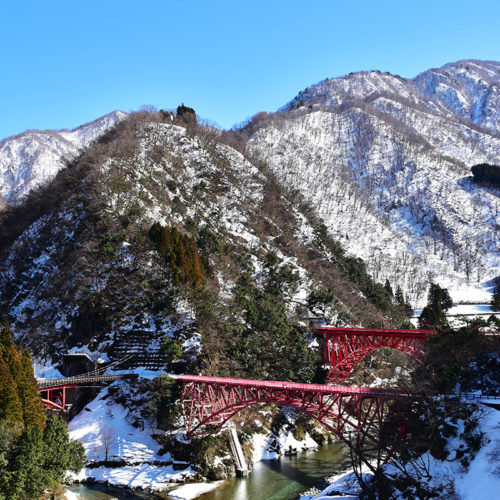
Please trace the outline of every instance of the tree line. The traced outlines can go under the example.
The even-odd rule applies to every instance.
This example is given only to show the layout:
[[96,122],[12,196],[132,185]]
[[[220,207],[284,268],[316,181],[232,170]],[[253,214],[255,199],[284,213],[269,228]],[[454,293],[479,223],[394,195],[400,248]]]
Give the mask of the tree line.
[[39,499],[45,489],[57,490],[67,470],[78,472],[83,465],[85,454],[83,447],[80,443],[69,439],[66,423],[59,416],[53,415],[46,416],[37,387],[37,382],[34,375],[31,356],[28,349],[19,350],[14,342],[7,322],[0,330],[0,498],[11,499]]

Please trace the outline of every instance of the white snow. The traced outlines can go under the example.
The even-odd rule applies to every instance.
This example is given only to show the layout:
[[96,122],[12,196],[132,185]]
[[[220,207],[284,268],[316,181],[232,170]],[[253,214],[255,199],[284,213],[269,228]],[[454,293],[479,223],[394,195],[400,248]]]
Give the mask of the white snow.
[[63,493],[63,500],[81,500],[82,496],[78,494],[71,491],[67,489],[65,489]]
[[[305,438],[301,440],[296,439],[291,431],[287,429],[287,425],[283,425],[278,435],[267,430],[253,434],[251,440],[253,448],[252,461],[254,463],[261,461],[278,459],[290,446],[298,450],[315,449],[319,446],[311,437],[307,432]],[[293,423],[296,418],[296,412],[291,408],[285,407],[280,410],[285,416],[288,423]]]
[[216,481],[218,482],[202,483],[192,483],[181,486],[181,487],[171,491],[168,493],[167,498],[170,498],[180,500],[191,500],[195,498],[216,488],[222,484],[222,481]]
[[40,379],[51,379],[64,378],[60,371],[53,367],[49,362],[43,363],[34,359],[33,364],[35,378]]
[[[452,461],[458,438],[450,438],[447,447],[451,453],[448,461],[440,461],[433,458],[427,453],[422,457],[429,463],[431,477],[430,484],[435,487],[453,487],[460,500],[478,500],[498,498],[500,487],[500,411],[490,408],[484,407],[484,412],[480,418],[479,425],[480,430],[485,433],[487,441],[475,455],[466,471],[457,459]],[[348,472],[327,479],[330,485],[319,494],[311,496],[302,496],[300,500],[316,500],[336,498],[347,498],[343,495],[352,494],[351,498],[356,498],[361,491],[353,473]],[[385,472],[393,475],[397,470],[390,466],[385,465]],[[369,481],[371,475],[365,467],[363,471],[365,481]],[[403,497],[396,496],[395,500],[403,500]]]
[[[481,108],[481,125],[489,123],[494,132],[500,127],[499,96],[500,75],[498,63],[462,61],[421,75],[413,82],[377,72],[366,72],[324,81],[310,87],[295,98],[313,104],[311,112],[305,108],[268,118],[250,139],[249,152],[266,161],[285,187],[298,190],[323,219],[330,232],[350,254],[364,259],[371,275],[382,284],[387,277],[395,290],[398,284],[416,307],[424,302],[428,283],[433,280],[448,288],[455,300],[490,300],[486,283],[500,273],[500,243],[497,229],[500,219],[497,196],[493,190],[479,187],[470,181],[470,166],[481,162],[498,163],[500,140],[498,135],[479,128],[464,119],[472,102],[478,101],[492,88],[489,105]],[[357,97],[363,105],[349,104]]]
[[[325,489],[318,494],[314,495],[302,495],[299,500],[317,500],[337,498],[350,499],[357,499],[361,489],[353,472],[344,472],[330,477],[326,479],[329,484]],[[371,475],[368,471],[367,467],[363,465],[362,472],[364,481],[369,481]]]
[[156,454],[160,445],[152,438],[148,432],[142,432],[131,425],[127,418],[128,411],[120,405],[112,403],[109,397],[109,387],[106,388],[73,419],[69,425],[71,439],[77,439],[84,445],[88,460],[100,461],[105,459],[103,438],[108,433],[110,443],[108,459],[116,458],[135,461],[168,460],[169,456],[160,457]]
[[481,429],[485,434],[489,441],[487,445],[482,447],[477,454],[471,464],[467,472],[463,473],[458,472],[455,477],[455,488],[461,499],[465,500],[488,499],[497,498],[500,491],[500,411],[487,408],[484,415],[481,419]]
[[182,482],[192,475],[192,470],[182,471],[177,471],[170,465],[161,466],[142,463],[143,464],[112,468],[101,467],[95,468],[85,468],[77,475],[72,475],[71,479],[78,481],[88,480],[91,479],[100,482],[104,482],[113,485],[140,489],[163,490],[172,486],[172,482]]
[[[114,468],[100,467],[92,468],[86,467],[78,474],[69,475],[71,479],[78,481],[89,479],[135,488],[164,489],[171,482],[182,482],[195,475],[195,471],[187,464],[182,464],[173,461],[169,453],[162,455],[157,454],[160,447],[151,434],[152,430],[148,426],[144,429],[134,427],[130,422],[127,410],[120,405],[113,403],[109,397],[109,388],[106,388],[69,423],[70,438],[79,440],[85,448],[87,460],[92,461],[103,461],[106,457],[106,442],[108,446],[108,460],[115,461],[127,461],[129,465]],[[174,470],[173,462],[177,464]],[[163,462],[162,466],[157,464]]]

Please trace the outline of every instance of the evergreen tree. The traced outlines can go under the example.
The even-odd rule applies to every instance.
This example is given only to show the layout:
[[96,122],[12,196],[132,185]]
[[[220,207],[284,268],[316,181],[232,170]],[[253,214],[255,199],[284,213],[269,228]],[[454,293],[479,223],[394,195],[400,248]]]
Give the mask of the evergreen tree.
[[181,105],[177,107],[176,114],[177,118],[189,125],[196,125],[197,123],[196,113],[194,109],[186,106],[182,103]]
[[395,297],[398,304],[404,306],[405,304],[405,299],[401,288],[398,284],[396,291],[396,293]]
[[384,287],[389,294],[389,295],[393,296],[393,291],[390,283],[388,279],[386,279],[384,286]]
[[442,311],[446,311],[452,307],[453,307],[453,302],[446,288],[441,288],[439,284],[430,283],[430,286],[428,296],[428,306],[435,308],[440,307]]
[[442,288],[437,284],[431,283],[430,286],[428,296],[428,302],[425,308],[423,309],[419,319],[419,324],[421,328],[430,328],[438,330],[448,329],[448,325],[445,312],[454,305],[448,291],[446,288]]
[[493,310],[498,311],[500,310],[500,283],[498,283],[494,288],[493,294],[491,302],[491,306]]
[[197,250],[195,241],[187,235],[181,233],[175,228],[164,227],[158,223],[154,223],[151,228],[149,234],[151,239],[157,246],[158,250],[168,264],[171,271],[173,284],[177,286],[184,283],[198,286],[203,282],[204,276],[204,272],[201,258]]
[[47,423],[43,435],[43,440],[46,447],[46,451],[43,463],[43,468],[47,471],[50,476],[51,481],[56,482],[63,478],[67,470],[78,472],[81,468],[85,459],[85,452],[83,447],[78,441],[70,440],[67,430],[67,425],[61,418],[55,415],[52,415],[47,418]]
[[[83,465],[85,453],[82,445],[76,441],[69,439],[66,425],[60,417],[53,415],[47,419],[47,424],[43,433],[38,426],[26,427],[15,443],[9,442],[10,449],[7,454],[9,459],[3,471],[0,467],[0,491],[5,493],[5,499],[35,499],[40,497],[44,489],[48,487],[55,487],[64,476],[67,470],[78,472]],[[0,454],[1,452],[2,440],[0,435]]]
[[483,164],[474,165],[471,169],[474,177],[474,181],[480,182],[484,181],[499,185],[500,185],[500,166],[483,163]]
[[9,325],[5,324],[0,330],[0,498],[13,499],[35,499],[40,497],[44,489],[55,486],[63,477],[67,470],[78,471],[82,467],[85,453],[81,444],[69,439],[66,425],[61,418],[53,416],[49,417],[46,428],[44,411],[37,389],[37,383],[34,375],[31,356],[28,350],[24,350],[22,356],[13,341]]
[[34,374],[31,355],[28,349],[24,349],[22,357],[22,363],[24,374],[24,383],[19,390],[24,412],[24,423],[27,427],[34,425],[43,430],[45,425],[45,414],[41,399],[37,389],[38,386]]
[[9,465],[9,471],[4,475],[2,487],[6,494],[6,499],[38,499],[43,491],[51,482],[50,476],[42,465],[44,461],[46,453],[46,449],[41,430],[35,426],[30,428],[25,429],[18,440],[15,454]]
[[8,366],[1,355],[0,357],[0,421],[18,423],[23,421],[23,411],[21,403],[15,383],[12,377]]
[[22,420],[26,426],[37,425],[43,431],[45,417],[43,408],[37,388],[37,383],[33,372],[31,355],[28,350],[25,350],[22,357],[13,341],[10,327],[7,323],[2,330],[0,337],[0,344],[2,347],[2,357],[7,366],[12,379],[11,388],[17,392],[21,405]]
[[21,423],[15,423],[0,419],[0,492],[3,491],[2,484],[2,479],[10,462],[10,457],[15,443],[22,431]]
[[405,300],[405,302],[404,307],[406,316],[410,317],[413,315],[414,311],[409,298],[408,295]]
[[15,383],[15,386],[17,390],[23,385],[25,377],[20,355],[19,351],[13,341],[9,324],[6,323],[0,335],[0,344],[2,347],[2,356],[9,369],[11,375]]
[[11,345],[13,345],[13,341],[12,336],[10,329],[9,323],[5,323],[1,328],[0,326],[0,346],[4,349],[2,350],[6,352]]

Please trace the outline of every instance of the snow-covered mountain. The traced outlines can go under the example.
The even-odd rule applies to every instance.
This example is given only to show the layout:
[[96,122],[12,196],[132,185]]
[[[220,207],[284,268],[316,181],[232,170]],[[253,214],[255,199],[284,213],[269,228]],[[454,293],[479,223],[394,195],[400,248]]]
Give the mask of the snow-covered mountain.
[[[499,190],[472,182],[470,166],[483,162],[500,164],[500,63],[468,60],[425,71],[412,80],[378,71],[352,73],[343,77],[325,80],[302,91],[276,114],[257,114],[249,127],[248,153],[268,164],[280,181],[306,199],[324,219],[331,234],[353,255],[364,259],[372,276],[401,286],[414,304],[424,301],[427,284],[433,279],[451,288],[455,299],[489,300],[486,283],[500,274]],[[53,177],[66,162],[125,115],[115,112],[72,131],[46,132],[30,131],[0,142],[0,203],[15,204],[33,188]]]
[[[196,241],[202,255],[213,300],[225,311],[235,311],[233,290],[244,272],[255,278],[261,286],[266,280],[266,270],[272,263],[272,273],[284,273],[277,281],[292,280],[287,305],[290,315],[297,316],[307,310],[309,293],[316,289],[329,290],[335,282],[335,294],[313,302],[323,304],[321,312],[333,321],[380,324],[386,316],[398,323],[405,319],[399,307],[381,285],[371,284],[361,264],[344,260],[342,251],[321,232],[319,221],[309,213],[305,215],[280,193],[280,188],[265,171],[261,171],[240,153],[222,142],[223,134],[207,128],[190,129],[179,125],[159,122],[157,116],[142,117],[143,122],[135,122],[133,114],[118,126],[111,141],[91,146],[72,166],[42,188],[41,196],[31,197],[0,219],[0,251],[5,256],[0,261],[0,316],[9,320],[18,339],[31,345],[36,355],[86,344],[116,359],[123,357],[133,332],[146,345],[150,340],[158,352],[159,338],[174,331],[185,336],[183,342],[193,342],[194,300],[184,283],[172,305],[172,279],[152,241],[150,231],[154,223],[179,230]],[[52,201],[40,209],[40,202],[49,197]],[[50,195],[58,191],[65,190],[57,197]]]
[[[138,375],[152,377],[165,371],[251,378],[311,381],[316,375],[321,350],[318,341],[310,338],[307,326],[309,315],[325,317],[330,323],[382,326],[386,320],[402,326],[407,321],[407,308],[382,284],[372,282],[360,260],[347,258],[341,248],[329,238],[317,216],[306,206],[297,206],[267,169],[232,147],[229,135],[178,116],[173,119],[160,113],[130,113],[104,140],[94,143],[56,177],[24,200],[21,204],[0,212],[0,319],[9,321],[17,341],[30,349],[39,363],[38,376],[58,368],[67,373],[63,353],[86,354],[96,363],[109,361],[120,363],[112,368],[135,370]],[[236,472],[211,455],[202,461],[175,440],[182,421],[163,412],[157,426],[169,433],[159,446],[152,438],[156,417],[149,418],[147,430],[139,431],[159,391],[142,379],[107,389],[72,422],[73,436],[84,440],[88,460],[103,461],[108,456],[101,454],[100,434],[113,427],[119,448],[113,451],[113,460],[124,465],[117,481],[134,486],[139,483],[126,474],[139,466],[161,482],[194,475],[194,467],[187,465],[198,463],[204,477],[218,469],[222,477]],[[309,429],[300,442],[288,437],[295,415],[285,416],[275,434],[267,427],[277,421],[266,408],[262,423],[257,413],[246,413],[252,434],[257,434],[253,457],[269,456],[271,443],[297,447],[313,444]],[[98,477],[95,466],[81,474],[109,481],[106,468]],[[178,346],[175,359],[164,352],[166,344]],[[174,459],[186,464],[182,472],[169,467]],[[221,457],[229,455],[223,443]],[[82,407],[77,400],[71,411]]]
[[478,185],[472,182],[470,166],[483,162],[498,164],[500,160],[499,106],[500,64],[490,62],[462,61],[428,71],[411,80],[380,72],[363,72],[321,82],[301,92],[277,114],[256,116],[248,128],[250,132],[248,151],[266,162],[285,185],[300,192],[325,220],[327,227],[349,252],[366,260],[373,277],[403,286],[414,303],[424,300],[426,286],[432,278],[451,287],[456,299],[488,298],[487,294],[474,291],[499,274],[500,201],[498,189]]
[[18,135],[4,139],[0,143],[0,207],[5,204],[16,204],[27,195],[30,190],[37,187],[53,178],[60,169],[64,167],[65,161],[71,159],[127,115],[121,111],[114,111],[88,123],[71,130],[47,131],[29,130]]
[[477,124],[494,133],[500,132],[500,62],[468,60],[447,64],[439,69],[432,69],[421,74],[415,78],[414,83],[420,92],[435,103],[439,108]]

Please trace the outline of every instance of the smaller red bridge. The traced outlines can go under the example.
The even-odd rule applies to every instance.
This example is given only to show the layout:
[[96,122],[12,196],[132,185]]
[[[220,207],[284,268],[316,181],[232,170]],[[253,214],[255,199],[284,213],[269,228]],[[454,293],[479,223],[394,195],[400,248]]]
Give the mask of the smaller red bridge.
[[[181,399],[187,437],[210,432],[215,428],[220,428],[237,413],[248,407],[261,403],[273,403],[294,408],[317,420],[335,434],[365,461],[367,447],[373,451],[372,455],[377,461],[377,467],[383,460],[383,455],[390,455],[395,444],[403,438],[408,428],[404,416],[397,413],[398,401],[418,399],[420,395],[401,391],[366,388],[284,382],[183,375],[172,376],[183,384]],[[387,414],[392,415],[393,419],[387,426]]]
[[38,380],[38,393],[41,395],[42,403],[48,409],[59,411],[65,411],[68,409],[67,396],[67,390],[79,386],[90,383],[106,382],[110,382],[121,379],[127,376],[122,374],[118,375],[101,375],[92,373],[72,377],[56,379],[42,379]]
[[376,329],[358,328],[340,328],[327,326],[313,328],[313,333],[325,336],[324,347],[324,361],[328,368],[327,380],[336,381],[344,381],[356,366],[365,356],[378,349],[384,347],[400,350],[419,362],[423,354],[424,347],[428,336],[437,333],[433,330]]

